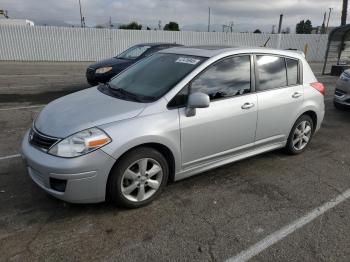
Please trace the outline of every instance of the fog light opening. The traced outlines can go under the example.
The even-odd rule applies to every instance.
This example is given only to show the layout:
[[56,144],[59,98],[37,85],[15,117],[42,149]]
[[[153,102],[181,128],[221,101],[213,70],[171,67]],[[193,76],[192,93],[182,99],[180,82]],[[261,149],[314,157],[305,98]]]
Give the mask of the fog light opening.
[[65,192],[67,181],[67,180],[52,178],[50,178],[50,186],[53,190],[61,192]]

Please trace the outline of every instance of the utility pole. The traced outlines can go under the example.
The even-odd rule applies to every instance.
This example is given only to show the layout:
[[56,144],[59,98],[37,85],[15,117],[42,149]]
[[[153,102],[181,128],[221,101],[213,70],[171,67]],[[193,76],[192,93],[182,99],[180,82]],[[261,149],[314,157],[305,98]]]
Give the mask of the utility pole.
[[234,24],[231,20],[230,24],[229,28],[230,27],[231,34],[233,32],[233,28]]
[[113,51],[112,36],[112,20],[110,15],[109,20],[109,34],[110,40],[109,38],[110,42],[110,53],[112,57],[113,55]]
[[326,31],[325,28],[326,17],[327,15],[325,11],[324,14],[323,22],[321,26],[320,34],[325,34]]
[[281,32],[282,26],[283,14],[280,14],[279,24],[278,29],[278,34],[282,33]]
[[331,14],[333,8],[329,8],[329,13],[326,27],[325,32],[326,34],[328,31],[329,22]]
[[343,0],[342,12],[341,19],[341,26],[347,25],[346,24],[347,16],[348,0]]
[[208,32],[210,32],[210,15],[211,17],[210,11],[210,7],[208,7]]
[[275,34],[275,27],[277,26],[273,25],[272,24],[272,29],[271,34]]
[[85,20],[83,16],[82,15],[81,0],[79,0],[79,5],[80,13],[81,27],[83,28],[85,25]]
[[[228,24],[230,25],[222,25],[223,29],[223,32],[225,32],[225,29],[228,28],[232,34],[233,30],[234,23],[232,21]],[[227,30],[226,32],[228,32]]]

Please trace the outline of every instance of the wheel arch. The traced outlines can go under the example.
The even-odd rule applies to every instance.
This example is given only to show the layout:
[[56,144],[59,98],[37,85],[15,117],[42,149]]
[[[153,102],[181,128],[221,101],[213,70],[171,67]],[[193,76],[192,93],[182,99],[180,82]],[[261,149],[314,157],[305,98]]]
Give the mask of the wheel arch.
[[319,119],[320,117],[317,112],[317,108],[316,108],[313,106],[308,106],[302,109],[296,116],[294,120],[290,123],[289,132],[290,132],[296,121],[303,115],[308,115],[312,119],[314,126],[314,132],[316,132],[318,130],[319,126],[319,121],[321,120],[322,122],[322,118],[320,119]]
[[146,147],[152,148],[160,152],[165,158],[169,166],[169,177],[170,181],[173,181],[175,176],[176,168],[176,162],[174,154],[171,149],[167,146],[161,143],[157,142],[146,142],[131,147],[125,150],[124,151],[116,160],[108,175],[107,184],[111,173],[113,170],[118,164],[121,159],[127,154],[131,151],[137,149],[137,148]]
[[318,121],[316,112],[312,110],[307,110],[309,111],[306,111],[299,116],[298,118],[303,115],[306,115],[310,116],[311,120],[312,119],[314,127],[314,130],[313,131],[315,132],[318,122],[316,121]]

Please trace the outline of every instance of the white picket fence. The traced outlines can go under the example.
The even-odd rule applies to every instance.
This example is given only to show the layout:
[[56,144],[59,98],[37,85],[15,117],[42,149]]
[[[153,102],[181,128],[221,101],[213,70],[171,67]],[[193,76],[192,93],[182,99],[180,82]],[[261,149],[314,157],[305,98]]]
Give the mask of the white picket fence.
[[152,42],[166,42],[177,43],[187,45],[219,45],[242,46],[261,46],[271,37],[266,47],[285,49],[291,48],[303,51],[306,44],[308,45],[308,50],[306,56],[309,61],[323,61],[327,43],[327,35],[271,34],[235,33],[211,32],[189,32],[183,31],[179,32],[159,31],[103,29],[87,28],[52,27],[32,26],[17,26],[5,25],[0,27],[0,60],[15,61],[94,61],[114,56],[134,44]]

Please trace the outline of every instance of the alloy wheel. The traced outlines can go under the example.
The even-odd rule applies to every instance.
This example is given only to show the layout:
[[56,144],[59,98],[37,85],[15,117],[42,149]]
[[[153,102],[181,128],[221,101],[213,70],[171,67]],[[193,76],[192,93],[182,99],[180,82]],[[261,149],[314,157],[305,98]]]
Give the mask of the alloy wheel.
[[161,165],[155,160],[151,158],[143,158],[132,163],[125,171],[122,177],[121,182],[121,191],[124,197],[129,200],[135,202],[140,202],[146,200],[155,194],[158,190],[162,182],[163,176],[163,171]]
[[294,149],[298,151],[304,149],[309,142],[311,137],[312,130],[311,125],[308,121],[304,120],[305,121],[301,121],[297,127],[295,129],[293,136],[292,144]]

